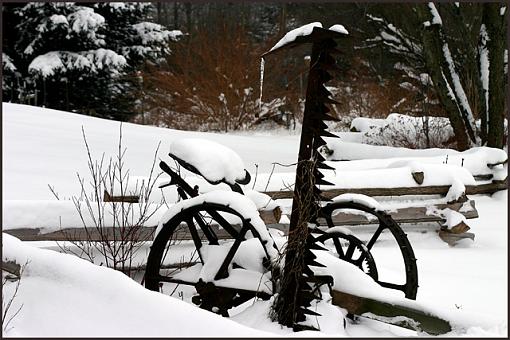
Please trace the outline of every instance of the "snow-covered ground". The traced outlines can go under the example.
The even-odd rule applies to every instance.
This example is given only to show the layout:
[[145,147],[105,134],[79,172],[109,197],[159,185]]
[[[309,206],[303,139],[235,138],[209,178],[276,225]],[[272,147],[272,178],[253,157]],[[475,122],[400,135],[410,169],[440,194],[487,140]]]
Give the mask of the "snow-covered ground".
[[[256,302],[229,320],[201,310],[180,300],[178,293],[170,297],[148,291],[134,281],[110,269],[95,266],[75,257],[40,248],[59,249],[48,242],[21,242],[3,233],[3,255],[22,263],[29,261],[10,312],[24,305],[3,334],[9,336],[259,336],[411,336],[417,333],[364,318],[355,324],[349,322],[343,329],[342,312],[339,308],[325,304],[318,307],[324,315],[320,320],[321,332],[301,332],[296,334],[270,321],[267,316],[269,302]],[[507,190],[490,196],[481,195],[468,197],[475,200],[480,217],[469,222],[476,241],[465,240],[453,248],[440,240],[436,233],[437,225],[404,225],[418,260],[419,286],[417,303],[430,307],[458,325],[449,336],[507,336],[508,299],[507,260]],[[88,174],[87,161],[81,133],[82,125],[94,157],[115,155],[118,144],[119,123],[58,111],[3,103],[3,224],[35,213],[36,201],[56,201],[48,188],[49,183],[64,199],[80,193],[75,173]],[[258,164],[258,173],[270,173],[274,162],[288,164],[296,162],[299,135],[294,133],[271,135],[266,133],[220,134],[180,131],[129,124],[123,124],[123,143],[127,148],[125,163],[132,176],[147,176],[156,146],[161,141],[159,157],[167,162],[170,142],[180,138],[205,138],[229,147],[238,153],[253,178]],[[374,255],[390,273],[395,254],[394,246],[381,246]],[[359,141],[357,134],[343,133],[343,141]],[[13,294],[14,282],[6,284],[4,298]],[[291,172],[292,168],[275,167],[275,173]],[[42,213],[44,218],[52,211],[50,203]],[[386,160],[382,167],[389,168]]]

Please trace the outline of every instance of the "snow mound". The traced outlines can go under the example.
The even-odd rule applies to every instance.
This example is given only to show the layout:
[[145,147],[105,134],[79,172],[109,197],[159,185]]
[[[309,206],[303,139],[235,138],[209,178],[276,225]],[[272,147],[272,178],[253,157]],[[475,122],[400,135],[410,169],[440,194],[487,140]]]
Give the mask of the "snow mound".
[[209,140],[193,138],[186,138],[174,141],[170,147],[170,155],[175,156],[196,168],[202,176],[212,183],[224,181],[231,184],[244,181],[247,175],[244,164],[240,156],[231,149],[221,144]]
[[385,119],[378,119],[362,117],[355,117],[351,122],[351,123],[350,127],[351,131],[362,132],[366,132],[369,130],[373,127],[378,127],[383,126],[387,123]]
[[462,152],[456,150],[435,148],[427,149],[411,149],[399,147],[380,146],[356,143],[346,142],[335,139],[327,140],[327,147],[332,152],[325,157],[330,161],[350,160],[355,162],[330,162],[327,164],[335,167],[337,171],[350,170],[385,168],[391,164],[401,160],[415,161],[421,163],[441,165],[453,165],[467,170],[473,175],[487,175],[492,174],[495,179],[502,179],[506,178],[506,170],[504,165],[492,166],[492,164],[503,163],[507,161],[507,155],[505,151],[500,149],[487,147],[475,147]]
[[[197,282],[201,280],[205,282],[213,282],[217,286],[232,288],[237,288],[254,291],[262,291],[268,294],[272,294],[272,283],[270,273],[265,273],[262,263],[265,256],[264,250],[260,242],[256,239],[249,239],[241,243],[239,248],[230,264],[227,277],[219,280],[215,280],[215,276],[218,272],[226,257],[230,249],[232,243],[228,243],[219,245],[205,245],[200,250],[204,263],[198,263],[189,268],[185,269],[172,277],[189,282]],[[243,268],[233,268],[234,263]]]
[[[32,229],[38,228],[40,234],[49,233],[69,228],[81,228],[85,227],[94,228],[97,222],[92,216],[97,217],[99,212],[96,202],[92,203],[89,211],[84,202],[81,202],[82,217],[78,212],[77,208],[72,200],[6,200],[2,203],[5,210],[10,212],[2,216],[3,230],[7,230],[27,228]],[[158,221],[165,212],[165,207],[155,203],[143,204],[133,203],[130,208],[125,207],[133,221],[140,220],[145,207],[150,214],[153,213],[148,219],[144,221],[143,225],[148,227],[157,225]],[[115,212],[112,204],[100,203],[105,204],[104,209],[104,226],[111,226],[118,225],[118,215],[121,203],[118,203]]]
[[381,206],[376,200],[371,197],[365,195],[359,194],[351,194],[347,193],[349,194],[344,194],[337,196],[332,199],[334,203],[340,202],[338,203],[350,202],[362,204],[368,207],[377,211],[381,211],[383,210]]
[[397,304],[406,307],[419,310],[425,313],[437,316],[447,321],[451,324],[453,331],[447,334],[456,335],[462,335],[471,331],[480,334],[478,327],[492,330],[498,327],[504,327],[506,332],[506,327],[487,317],[482,316],[478,314],[460,311],[454,307],[442,308],[437,307],[429,301],[421,300],[412,300],[404,298],[402,292],[384,288],[375,282],[371,277],[367,275],[356,266],[348,262],[340,260],[330,252],[314,250],[313,252],[317,257],[316,261],[327,267],[313,267],[313,271],[315,275],[331,275],[334,280],[332,288],[335,290],[366,298],[373,299],[392,304]]
[[[407,187],[434,186],[453,185],[455,181],[463,185],[475,185],[476,182],[471,173],[464,168],[452,165],[450,166],[439,164],[418,163],[414,164],[410,164],[389,164],[389,168],[383,168],[356,170],[341,170],[339,169],[335,172],[331,171],[325,174],[324,180],[333,183],[334,188],[392,188]],[[418,169],[424,173],[423,184],[418,184],[412,174]]]
[[[210,337],[268,337],[269,333],[246,327],[228,319],[201,309],[175,298],[147,290],[124,274],[105,267],[97,266],[71,255],[62,254],[54,251],[35,248],[3,232],[3,260],[10,260],[22,265],[26,263],[17,295],[13,301],[12,309],[13,313],[21,306],[19,314],[12,321],[4,336],[39,337]],[[10,282],[3,287],[4,298],[11,298],[16,282]]]
[[244,191],[244,195],[252,200],[257,208],[257,210],[272,210],[278,207],[278,203],[274,200],[268,195],[254,190],[245,189]]
[[445,219],[445,223],[442,224],[449,229],[453,228],[461,223],[468,224],[468,223],[464,215],[449,208],[441,209],[437,209],[437,207],[431,206],[427,208],[426,214],[428,215],[439,216],[444,219]]

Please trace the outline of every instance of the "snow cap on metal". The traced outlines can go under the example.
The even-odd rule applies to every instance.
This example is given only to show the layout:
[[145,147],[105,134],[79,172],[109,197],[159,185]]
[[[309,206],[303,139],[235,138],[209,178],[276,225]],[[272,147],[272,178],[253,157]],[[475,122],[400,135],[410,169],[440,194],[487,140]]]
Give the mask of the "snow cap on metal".
[[327,39],[345,39],[349,32],[341,25],[334,25],[327,29],[322,28],[322,23],[317,22],[302,26],[294,30],[290,31],[270,50],[260,56],[263,58],[283,49],[292,48],[302,44],[318,42]]

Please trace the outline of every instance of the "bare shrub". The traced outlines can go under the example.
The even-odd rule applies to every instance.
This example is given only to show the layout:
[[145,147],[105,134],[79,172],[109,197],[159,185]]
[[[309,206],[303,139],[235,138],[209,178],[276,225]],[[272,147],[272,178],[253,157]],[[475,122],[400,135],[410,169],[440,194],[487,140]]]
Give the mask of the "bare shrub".
[[[16,299],[21,282],[22,275],[26,266],[28,262],[23,265],[19,265],[15,264],[16,268],[16,273],[11,273],[10,271],[4,272],[4,269],[2,265],[2,328],[3,332],[8,332],[10,324],[19,313],[22,309],[24,305],[22,304],[13,312],[12,308],[15,299]],[[7,298],[5,294],[5,289],[10,281],[15,281],[14,291],[11,296]]]
[[[257,43],[242,24],[220,22],[207,28],[201,27],[196,28],[180,41],[167,60],[166,66],[147,66],[143,75],[146,97],[144,105],[147,115],[144,120],[151,124],[174,128],[192,130],[225,131],[246,129],[262,121],[261,116],[277,116],[281,105],[275,105],[274,99],[278,98],[290,107],[284,109],[293,112],[298,101],[295,97],[300,93],[292,86],[282,87],[279,83],[286,74],[295,71],[292,67],[282,68],[275,57],[271,59],[271,65],[278,65],[269,72],[266,72],[264,83],[265,98],[260,103],[260,57],[271,45],[272,41],[265,43]],[[297,77],[293,83],[297,86]]]
[[[124,157],[127,149],[122,146],[122,124],[120,124],[117,154],[106,162],[104,152],[99,160],[93,159],[83,127],[82,132],[88,159],[89,180],[87,184],[84,178],[77,172],[77,176],[81,190],[80,195],[71,197],[82,224],[85,234],[78,239],[71,229],[63,230],[66,235],[66,241],[58,245],[64,252],[71,253],[94,263],[98,263],[130,275],[134,269],[133,262],[135,255],[145,242],[152,239],[152,235],[144,227],[146,223],[163,204],[163,201],[153,204],[149,198],[161,173],[156,174],[156,160],[160,142],[156,149],[148,178],[140,183],[136,182],[134,186],[130,179],[129,170],[124,169]],[[132,203],[125,201],[105,201],[105,193],[121,196],[139,195],[139,203]]]
[[332,130],[348,131],[351,121],[357,117],[384,118],[391,112],[402,112],[414,116],[426,116],[439,117],[445,115],[426,74],[417,74],[399,64],[395,64],[392,76],[385,79],[381,77],[373,67],[360,56],[356,56],[345,65],[340,64],[344,69],[341,74],[331,81],[328,87],[334,98],[339,104],[331,105],[333,112],[342,121],[331,125]]
[[364,144],[381,145],[419,149],[436,147],[441,148],[454,148],[456,144],[454,134],[450,124],[448,118],[438,117],[414,117],[393,113],[388,116],[385,123],[381,126],[374,126],[365,132],[362,139]]

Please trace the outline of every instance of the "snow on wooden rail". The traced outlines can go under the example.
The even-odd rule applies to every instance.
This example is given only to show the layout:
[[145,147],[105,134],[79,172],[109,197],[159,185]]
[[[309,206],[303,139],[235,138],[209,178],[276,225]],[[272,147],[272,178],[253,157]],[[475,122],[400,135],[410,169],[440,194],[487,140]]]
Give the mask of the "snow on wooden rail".
[[[335,185],[331,188],[324,188],[325,196],[329,198],[345,193],[357,193],[372,196],[436,195],[446,195],[453,184],[462,184],[465,188],[465,194],[469,195],[480,194],[491,194],[497,191],[507,189],[507,178],[494,179],[490,173],[492,181],[488,177],[483,181],[478,180],[464,168],[452,165],[420,164],[399,161],[388,164],[383,168],[367,169],[365,164],[361,164],[359,169],[356,165],[357,160],[352,162],[328,162],[328,165],[336,166],[336,170],[325,173],[325,179]],[[259,195],[261,191],[274,199],[291,198],[293,193],[294,171],[284,173],[260,173],[247,185],[243,189],[246,195]],[[144,183],[148,178],[132,176],[129,180],[124,196],[120,195],[121,192],[105,193],[104,197],[106,202],[137,202],[140,194],[140,183]],[[214,190],[220,189],[231,190],[226,184],[212,185],[202,178],[197,176],[188,176],[184,179],[193,187],[198,185],[200,193],[204,193]],[[160,190],[154,190],[151,194],[149,200],[153,202],[159,202],[164,197],[166,202],[175,202],[178,197],[175,186],[170,186]],[[163,185],[168,182],[169,178],[159,178],[155,186]],[[502,165],[495,165],[491,164],[492,167],[501,167]],[[247,190],[253,186],[254,190]]]
[[[369,196],[394,196],[417,195],[446,195],[450,189],[451,185],[437,185],[433,186],[398,187],[390,188],[379,187],[365,188],[336,188],[327,190],[323,190],[323,196],[327,198],[332,198],[345,193],[352,193],[363,194]],[[508,189],[508,184],[507,179],[500,181],[493,181],[490,183],[474,185],[466,185],[465,195],[488,194],[492,194],[498,191]],[[292,198],[293,191],[289,190],[280,190],[278,191],[265,191],[264,193],[271,197],[273,199],[281,199]]]
[[[60,230],[53,230],[49,231],[45,228],[29,227],[19,227],[17,228],[4,228],[4,232],[14,236],[24,241],[100,241],[105,239],[114,239],[114,234],[120,232],[110,227],[104,228],[100,234],[95,228],[63,228]],[[396,222],[401,223],[405,223],[421,221],[426,222],[445,222],[444,218],[436,214],[430,214],[430,207],[405,207],[391,210],[391,215]],[[349,226],[374,224],[374,220],[369,220],[366,216],[342,211],[332,217],[335,225],[345,225]],[[448,208],[452,210],[460,213],[467,219],[477,218],[478,216],[474,201],[468,201],[463,203],[449,204],[435,204],[434,207],[439,210]],[[288,232],[288,223],[279,223],[272,211],[263,211],[260,216],[269,229],[276,229],[281,231],[286,235]],[[153,234],[156,226],[152,227],[144,227],[139,229],[138,234],[140,240],[152,240]],[[225,239],[231,236],[216,225],[210,226],[220,239]],[[192,238],[188,232],[180,231],[175,234],[176,240],[191,240]],[[320,225],[325,227],[327,222],[319,220]],[[234,227],[240,229],[241,226],[234,225]],[[201,231],[198,231],[201,238]]]
[[323,150],[326,158],[330,162],[327,164],[334,167],[339,171],[343,171],[359,169],[373,169],[377,168],[382,169],[393,163],[401,161],[418,162],[424,165],[429,164],[458,166],[466,170],[474,176],[485,175],[493,175],[494,179],[501,180],[507,175],[507,171],[501,166],[497,166],[507,164],[508,158],[506,152],[500,149],[487,147],[475,147],[465,151],[460,152],[452,149],[441,149],[437,148],[423,149],[410,149],[406,148],[363,144],[331,139]]

